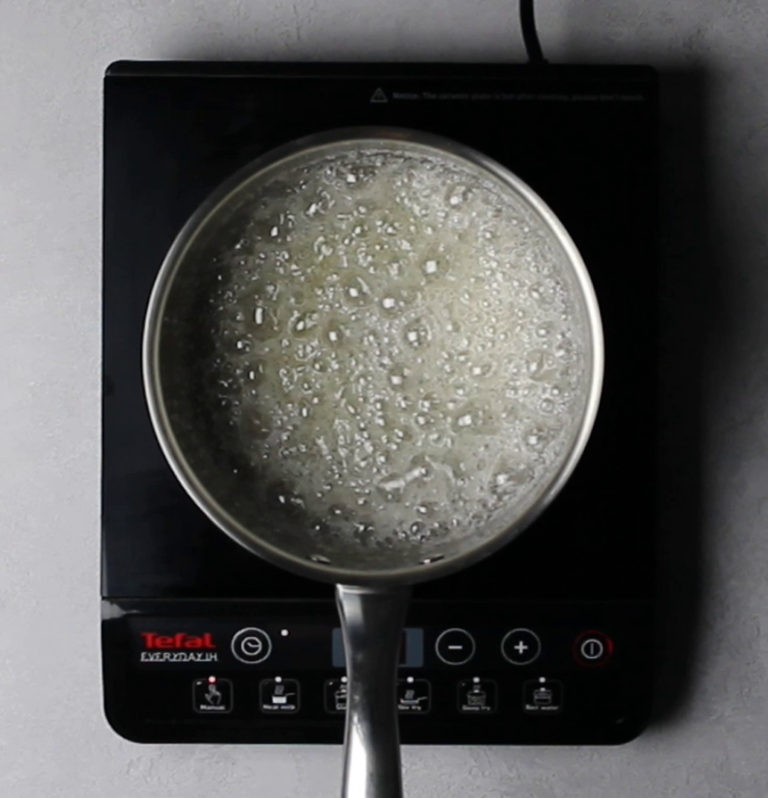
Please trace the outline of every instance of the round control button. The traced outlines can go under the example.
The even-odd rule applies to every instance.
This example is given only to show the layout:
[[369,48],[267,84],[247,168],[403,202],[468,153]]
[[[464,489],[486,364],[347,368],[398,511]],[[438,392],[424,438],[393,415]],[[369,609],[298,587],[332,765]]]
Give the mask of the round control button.
[[241,662],[247,664],[257,664],[266,660],[271,655],[272,645],[270,637],[264,630],[254,627],[249,627],[239,630],[233,637],[231,643],[231,650],[234,657]]
[[501,641],[501,651],[504,658],[513,665],[527,665],[537,660],[541,652],[541,643],[539,638],[532,630],[525,628],[517,628],[508,632]]
[[450,628],[442,632],[438,637],[435,644],[435,651],[439,659],[447,665],[462,665],[469,661],[475,655],[475,641],[471,634],[464,629],[456,628]]
[[595,661],[600,659],[604,656],[605,650],[605,645],[599,638],[590,637],[581,642],[579,649],[580,656],[584,659],[590,661]]
[[614,648],[612,639],[601,632],[590,630],[579,635],[574,642],[573,651],[576,661],[583,666],[593,666],[605,664],[611,658]]

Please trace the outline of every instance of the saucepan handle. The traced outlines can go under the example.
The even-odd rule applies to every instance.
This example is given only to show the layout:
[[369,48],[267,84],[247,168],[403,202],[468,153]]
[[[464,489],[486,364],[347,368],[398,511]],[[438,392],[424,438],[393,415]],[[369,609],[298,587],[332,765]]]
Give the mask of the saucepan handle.
[[381,588],[336,585],[336,596],[345,648],[348,685],[342,798],[402,798],[402,785],[396,698],[396,682],[400,639],[411,589],[402,586]]

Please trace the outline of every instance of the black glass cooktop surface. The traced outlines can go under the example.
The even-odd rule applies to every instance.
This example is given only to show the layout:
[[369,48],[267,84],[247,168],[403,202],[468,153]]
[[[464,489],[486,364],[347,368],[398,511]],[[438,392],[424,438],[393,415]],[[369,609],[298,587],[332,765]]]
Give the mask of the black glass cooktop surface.
[[[421,656],[411,676],[429,684],[429,713],[400,707],[405,742],[617,742],[637,734],[648,711],[655,489],[656,91],[653,70],[639,67],[574,67],[490,65],[159,63],[118,62],[105,76],[104,134],[103,413],[102,514],[105,702],[111,725],[134,740],[327,741],[341,738],[339,711],[329,709],[326,683],[343,676],[331,634],[334,623],[331,587],[288,574],[247,553],[212,525],[179,487],[157,445],[144,402],[140,354],[143,320],[151,286],[169,245],[189,215],[218,183],[259,155],[294,138],[337,127],[386,124],[429,131],[469,145],[500,161],[533,187],[558,215],[580,249],[596,288],[605,331],[606,369],[600,412],[584,456],[561,494],[537,521],[509,546],[469,570],[416,587],[410,627],[419,631]],[[267,693],[277,665],[299,684],[303,699],[294,710],[274,710]],[[472,639],[473,656],[460,666],[443,661],[439,635],[455,626]],[[250,627],[264,633],[265,660],[246,662],[237,656],[237,633]],[[201,710],[194,684],[211,676],[224,680],[224,709]],[[529,662],[509,646],[537,645],[519,631],[532,631],[541,651]],[[484,682],[487,710],[471,710],[481,699],[460,693]],[[322,651],[315,663],[301,654]],[[532,696],[540,678],[546,692]]]

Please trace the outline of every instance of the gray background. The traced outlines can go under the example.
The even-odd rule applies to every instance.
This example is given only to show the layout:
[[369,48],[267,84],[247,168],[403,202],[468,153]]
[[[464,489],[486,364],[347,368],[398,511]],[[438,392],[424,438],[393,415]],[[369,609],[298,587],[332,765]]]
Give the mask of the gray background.
[[[124,798],[191,796],[332,796],[338,791],[340,750],[328,747],[139,746],[121,740],[107,727],[101,712],[98,644],[100,191],[101,76],[105,66],[116,58],[514,60],[522,58],[514,3],[497,0],[342,0],[291,2],[284,0],[60,0],[0,0],[0,233],[2,356],[0,447],[3,467],[0,494],[0,793],[19,798],[116,794]],[[768,793],[766,750],[768,742],[766,588],[768,476],[768,313],[768,106],[768,6],[759,2],[626,2],[540,2],[538,27],[549,59],[652,64],[663,70],[663,245],[660,403],[663,438],[660,466],[666,479],[659,504],[663,533],[663,598],[659,720],[635,742],[616,748],[407,748],[403,754],[408,795],[500,797],[732,796],[762,798]]]

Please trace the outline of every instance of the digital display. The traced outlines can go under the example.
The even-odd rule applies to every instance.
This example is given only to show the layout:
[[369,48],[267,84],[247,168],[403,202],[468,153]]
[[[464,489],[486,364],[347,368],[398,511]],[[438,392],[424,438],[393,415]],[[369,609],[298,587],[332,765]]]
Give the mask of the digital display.
[[[424,659],[424,631],[420,628],[405,628],[401,634],[400,653],[398,663],[399,667],[414,668],[423,667]],[[332,630],[332,666],[336,668],[345,668],[345,658],[343,641],[341,629],[337,627]]]

